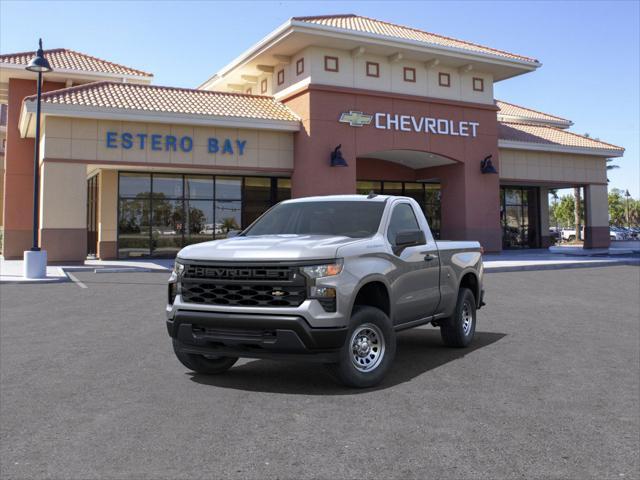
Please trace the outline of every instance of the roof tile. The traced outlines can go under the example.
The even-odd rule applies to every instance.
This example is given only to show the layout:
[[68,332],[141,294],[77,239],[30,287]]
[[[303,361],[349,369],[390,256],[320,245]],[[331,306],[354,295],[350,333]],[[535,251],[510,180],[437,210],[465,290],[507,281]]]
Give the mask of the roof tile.
[[[48,50],[44,50],[44,54],[54,70],[74,70],[82,72],[93,72],[135,76],[152,77],[153,75],[149,73],[104,60],[82,53],[68,49],[52,49]],[[26,52],[6,54],[0,55],[0,63],[4,63],[20,65],[27,65],[34,56],[36,52]]]
[[338,15],[295,17],[292,20],[341,29],[380,35],[400,39],[417,41],[433,45],[455,48],[517,60],[538,64],[536,59],[496,49],[457,39],[420,30],[414,28],[391,23],[353,14],[338,14]]
[[549,126],[524,124],[520,123],[499,122],[499,139],[502,140],[547,145],[594,149],[598,149],[623,152],[624,148],[571,132],[562,129]]
[[[49,92],[42,95],[42,101],[46,104],[60,104],[148,111],[153,112],[238,117],[270,120],[291,121],[300,120],[283,104],[276,101],[272,97],[212,91],[111,82],[95,82],[88,84]],[[24,100],[35,100],[35,96],[30,96]]]
[[[524,119],[529,119],[540,123],[549,122],[556,124],[560,123],[565,124],[568,128],[572,123],[570,120],[560,117],[503,101],[496,100],[496,104],[499,109],[498,114],[499,116],[510,117],[516,117]],[[515,120],[510,119],[507,121],[515,123]]]

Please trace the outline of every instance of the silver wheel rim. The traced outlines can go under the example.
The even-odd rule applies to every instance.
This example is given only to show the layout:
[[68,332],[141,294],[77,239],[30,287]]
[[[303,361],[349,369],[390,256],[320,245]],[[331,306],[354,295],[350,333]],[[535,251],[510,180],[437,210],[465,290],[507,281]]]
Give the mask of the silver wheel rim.
[[352,364],[359,372],[370,372],[377,368],[383,360],[385,352],[385,344],[384,337],[379,327],[373,324],[368,323],[358,326],[354,331],[350,340],[350,355]]
[[471,312],[471,308],[467,302],[464,301],[461,314],[462,326],[463,332],[465,336],[470,334],[473,323],[473,316]]

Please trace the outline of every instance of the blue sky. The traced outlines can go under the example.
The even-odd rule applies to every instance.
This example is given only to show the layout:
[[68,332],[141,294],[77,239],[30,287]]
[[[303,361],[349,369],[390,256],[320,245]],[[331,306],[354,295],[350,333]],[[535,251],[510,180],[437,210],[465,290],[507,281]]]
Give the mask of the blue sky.
[[591,135],[626,148],[625,157],[615,161],[621,168],[609,172],[610,186],[629,190],[635,198],[640,197],[640,30],[640,1],[534,2],[419,2],[372,2],[269,2],[188,2],[159,1],[153,2],[17,2],[0,0],[0,53],[34,50],[39,35],[43,37],[45,48],[66,47],[155,73],[155,84],[194,87],[290,17],[334,13],[355,13],[463,39],[537,58],[544,64],[538,71],[498,83],[495,90],[498,98],[574,120],[573,131]]

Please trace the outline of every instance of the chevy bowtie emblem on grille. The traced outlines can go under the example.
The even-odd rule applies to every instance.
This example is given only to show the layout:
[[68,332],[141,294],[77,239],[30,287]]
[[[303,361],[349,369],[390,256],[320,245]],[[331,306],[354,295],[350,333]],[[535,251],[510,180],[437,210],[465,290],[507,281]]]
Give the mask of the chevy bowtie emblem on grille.
[[343,112],[340,117],[339,122],[343,123],[347,123],[353,127],[361,127],[370,124],[372,120],[373,116],[359,111],[351,111],[347,112]]
[[286,294],[287,293],[281,290],[275,290],[271,292],[271,295],[277,297],[285,296]]

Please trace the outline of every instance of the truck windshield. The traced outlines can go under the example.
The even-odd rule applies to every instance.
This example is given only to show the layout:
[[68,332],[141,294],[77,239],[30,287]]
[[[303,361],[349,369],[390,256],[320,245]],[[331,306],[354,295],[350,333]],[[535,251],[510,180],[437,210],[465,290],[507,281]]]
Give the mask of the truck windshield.
[[377,232],[385,204],[379,201],[320,201],[312,202],[280,203],[267,212],[241,234],[245,236],[291,234],[307,235],[312,234],[320,235],[343,236],[355,238],[362,238],[372,236]]

